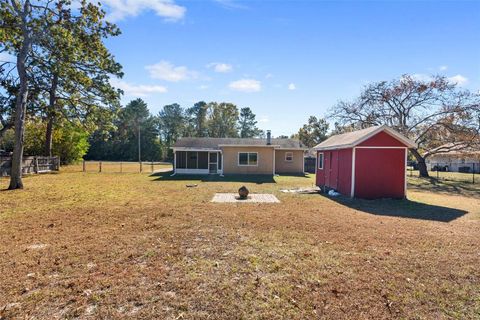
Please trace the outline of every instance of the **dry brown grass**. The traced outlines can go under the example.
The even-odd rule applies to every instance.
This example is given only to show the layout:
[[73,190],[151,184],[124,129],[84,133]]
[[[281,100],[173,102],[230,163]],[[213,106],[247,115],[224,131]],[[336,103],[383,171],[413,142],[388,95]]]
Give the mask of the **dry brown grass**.
[[[411,201],[365,201],[327,198],[321,195],[300,195],[279,193],[280,188],[312,185],[313,178],[281,177],[271,184],[258,178],[251,183],[242,182],[196,181],[198,188],[185,188],[188,181],[171,178],[165,174],[155,178],[144,174],[62,173],[58,174],[31,176],[25,179],[25,191],[0,191],[0,318],[26,318],[55,319],[59,318],[218,319],[361,319],[384,318],[435,319],[450,318],[469,319],[480,318],[480,227],[480,200],[468,194],[431,193],[417,186],[408,194]],[[219,204],[209,202],[215,192],[233,192],[244,183],[254,192],[274,192],[282,204]],[[2,178],[0,188],[6,188],[8,180]]]

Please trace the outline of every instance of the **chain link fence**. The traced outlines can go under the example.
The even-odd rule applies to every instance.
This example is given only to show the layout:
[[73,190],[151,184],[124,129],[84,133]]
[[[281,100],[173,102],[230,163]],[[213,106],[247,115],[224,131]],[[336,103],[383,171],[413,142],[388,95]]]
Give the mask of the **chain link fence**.
[[[440,180],[449,181],[455,181],[474,184],[476,183],[480,183],[480,162],[476,163],[464,163],[458,166],[454,172],[452,168],[445,164],[439,163],[430,163],[429,177]],[[410,176],[418,176],[419,172],[415,165],[407,166],[407,174]]]

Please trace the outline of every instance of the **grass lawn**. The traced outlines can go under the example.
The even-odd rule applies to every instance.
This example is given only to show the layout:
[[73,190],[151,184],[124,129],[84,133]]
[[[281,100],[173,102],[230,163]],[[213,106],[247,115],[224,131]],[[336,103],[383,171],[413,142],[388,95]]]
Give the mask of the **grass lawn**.
[[[305,195],[280,193],[281,188],[312,186],[314,177],[278,177],[273,180],[260,177],[247,181],[237,177],[228,183],[220,179],[186,180],[163,173],[153,176],[135,173],[83,173],[70,169],[58,173],[25,177],[25,191],[0,191],[0,319],[22,318],[51,319],[63,318],[212,319],[368,319],[376,318],[415,319],[479,319],[480,312],[480,185],[410,178],[408,200],[389,200],[367,201],[328,197],[316,194]],[[215,192],[234,192],[244,183],[253,193],[273,193],[281,200],[281,204],[222,204],[209,202]],[[0,179],[0,190],[7,187],[8,179]],[[188,183],[198,183],[197,188],[185,188]]]

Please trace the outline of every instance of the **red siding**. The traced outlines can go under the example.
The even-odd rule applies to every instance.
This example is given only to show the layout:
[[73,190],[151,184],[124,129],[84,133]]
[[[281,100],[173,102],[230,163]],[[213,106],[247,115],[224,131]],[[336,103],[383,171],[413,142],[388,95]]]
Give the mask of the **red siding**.
[[351,184],[352,162],[352,149],[340,149],[339,152],[339,168],[338,187],[337,191],[346,196],[350,196],[351,190]]
[[404,190],[405,186],[405,149],[381,149],[357,148],[355,158],[355,197],[368,199],[383,198],[403,198],[405,194]]
[[[317,168],[316,184],[319,186],[326,186],[336,190],[342,194],[349,196],[351,187],[351,171],[352,149],[342,149],[340,150],[330,150],[319,152],[319,153],[323,153],[324,157],[323,170]],[[318,154],[317,155],[318,160]]]
[[383,131],[364,141],[357,146],[382,146],[407,147],[403,143],[390,135]]

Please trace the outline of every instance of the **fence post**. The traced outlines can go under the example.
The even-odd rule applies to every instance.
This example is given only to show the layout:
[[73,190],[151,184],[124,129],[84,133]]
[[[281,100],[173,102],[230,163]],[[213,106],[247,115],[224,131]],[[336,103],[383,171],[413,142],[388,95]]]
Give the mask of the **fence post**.
[[139,166],[140,172],[141,174],[142,172],[142,163],[140,160],[139,164],[140,168]]
[[437,180],[439,180],[439,165],[437,162],[436,170]]
[[102,171],[102,163],[100,160],[99,165],[99,173],[103,172]]
[[38,174],[39,169],[38,164],[38,159],[36,155],[34,158],[34,173],[37,174]]
[[123,163],[121,160],[120,165],[120,173],[124,172],[123,171]]
[[151,165],[151,171],[153,174],[154,170],[154,163],[152,160]]
[[84,159],[83,158],[82,165],[82,171],[85,172],[86,172],[86,163]]
[[473,170],[472,177],[472,184],[475,184],[475,163],[473,163],[473,168],[472,172]]

